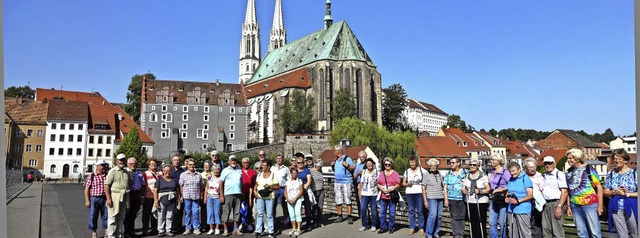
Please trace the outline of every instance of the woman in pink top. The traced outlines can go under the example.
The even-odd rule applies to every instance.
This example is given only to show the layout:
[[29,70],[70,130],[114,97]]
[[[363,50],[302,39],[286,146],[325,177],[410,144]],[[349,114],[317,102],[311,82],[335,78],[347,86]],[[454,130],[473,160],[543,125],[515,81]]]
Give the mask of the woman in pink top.
[[[399,175],[393,168],[393,160],[387,156],[383,161],[383,165],[384,169],[382,173],[378,176],[378,180],[377,185],[380,192],[381,192],[380,197],[381,204],[380,209],[380,230],[378,231],[379,235],[388,231],[392,235],[394,231],[393,227],[395,222],[395,213],[397,202],[395,203],[391,200],[390,193],[395,193],[398,188],[400,187],[401,183]],[[386,217],[387,213],[387,209],[389,209],[389,219],[388,224]]]
[[[143,196],[144,197],[143,206],[142,220],[143,226],[142,228],[143,236],[147,236],[148,229],[152,227],[152,233],[155,233],[157,226],[157,220],[152,214],[152,209],[154,202],[154,196],[153,192],[155,185],[156,180],[160,177],[159,173],[157,169],[157,160],[154,158],[152,158],[147,161],[149,170],[148,170],[143,173],[143,177],[146,183],[147,189],[144,189],[145,192]],[[148,225],[151,223],[151,226]]]

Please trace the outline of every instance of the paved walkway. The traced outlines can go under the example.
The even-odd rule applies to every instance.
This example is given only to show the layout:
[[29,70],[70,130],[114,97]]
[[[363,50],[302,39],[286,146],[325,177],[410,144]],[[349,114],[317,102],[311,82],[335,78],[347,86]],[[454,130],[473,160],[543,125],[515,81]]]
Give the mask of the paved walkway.
[[7,206],[7,217],[8,237],[39,237],[40,227],[41,208],[42,198],[42,191],[43,187],[42,184],[37,183],[33,183],[10,202]]

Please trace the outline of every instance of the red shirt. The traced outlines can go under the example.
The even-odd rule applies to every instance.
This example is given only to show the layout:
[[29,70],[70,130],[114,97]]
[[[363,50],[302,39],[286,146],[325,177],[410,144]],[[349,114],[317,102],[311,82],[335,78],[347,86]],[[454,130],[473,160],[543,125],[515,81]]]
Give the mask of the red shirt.
[[150,170],[148,170],[143,173],[143,177],[146,183],[147,189],[145,189],[145,192],[144,197],[147,198],[154,198],[154,196],[153,191],[155,187],[155,183],[157,179],[161,178],[161,176],[159,172],[155,172],[157,173],[155,174]]
[[245,193],[248,195],[250,191],[254,188],[255,182],[256,182],[257,174],[254,170],[250,168],[246,171],[243,167],[242,172],[242,193],[245,194]]
[[103,196],[105,195],[104,184],[106,178],[106,174],[101,174],[99,175],[94,173],[87,178],[84,185],[85,187],[89,187],[89,190],[90,196]]

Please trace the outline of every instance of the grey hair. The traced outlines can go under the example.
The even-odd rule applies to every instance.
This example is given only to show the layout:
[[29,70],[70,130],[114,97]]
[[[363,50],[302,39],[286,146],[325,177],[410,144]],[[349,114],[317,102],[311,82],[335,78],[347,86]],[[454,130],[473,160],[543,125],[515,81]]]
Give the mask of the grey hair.
[[501,154],[495,153],[494,152],[491,156],[491,159],[494,159],[499,161],[500,163],[500,165],[504,165],[505,161],[504,162],[504,158]]
[[334,150],[336,150],[340,152],[340,153],[344,153],[343,147],[340,145],[336,145],[335,147],[334,145]]
[[474,158],[470,160],[469,164],[473,164],[474,163],[480,165],[480,161],[478,159]]
[[576,148],[572,148],[567,151],[565,155],[568,159],[568,157],[570,154],[573,158],[581,163],[584,163],[584,154],[582,150]]
[[510,171],[511,168],[518,168],[516,169],[521,170],[521,167],[519,163],[515,162],[509,162],[507,166],[507,167]]
[[537,166],[537,161],[536,159],[532,157],[529,157],[524,160],[524,165],[527,166],[530,164],[535,165],[533,166]]
[[440,161],[438,159],[432,158],[427,162],[428,165],[432,165],[430,164],[435,163],[436,166],[439,166],[440,165]]
[[164,164],[162,167],[163,171],[166,167],[170,167],[169,168],[173,169],[173,166],[169,164]]
[[393,164],[393,159],[389,157],[385,157],[383,160],[383,164],[385,162],[389,162]]
[[216,164],[213,165],[211,169],[211,171],[215,170],[216,169],[220,169],[221,171],[221,166],[220,165],[216,163]]
[[133,157],[129,157],[131,158],[128,158],[127,162],[129,163],[132,162],[137,163],[137,160]]
[[358,151],[358,155],[364,154],[364,157],[367,157],[367,153],[363,150],[359,152]]
[[241,161],[242,162],[249,161],[251,160],[247,157],[243,157]]
[[322,167],[324,166],[324,162],[320,159],[317,159],[315,163],[315,166],[318,167]]

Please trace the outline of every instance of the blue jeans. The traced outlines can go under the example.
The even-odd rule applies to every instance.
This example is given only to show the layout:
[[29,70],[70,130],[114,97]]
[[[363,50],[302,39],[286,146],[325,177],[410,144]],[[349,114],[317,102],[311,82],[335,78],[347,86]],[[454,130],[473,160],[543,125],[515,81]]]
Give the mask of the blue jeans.
[[423,198],[421,193],[419,194],[406,194],[409,213],[410,228],[411,230],[415,230],[416,224],[416,217],[417,215],[418,222],[418,226],[420,229],[424,229],[424,221],[423,208],[424,204]]
[[184,199],[184,209],[185,213],[184,218],[185,229],[187,230],[191,230],[198,229],[200,224],[199,219],[199,200],[188,199]]
[[[506,214],[507,206],[495,206],[493,202],[490,202],[489,213],[490,238],[498,238],[498,237],[506,238],[506,225],[505,227],[506,219]],[[499,237],[498,228],[498,223],[501,230],[500,231],[501,235]]]
[[221,206],[220,199],[218,198],[214,198],[208,197],[207,200],[207,223],[210,224],[221,224]]
[[[391,200],[385,199],[380,199],[381,206],[380,217],[380,229],[384,230],[388,230],[393,229],[395,222],[396,204],[394,204]],[[386,218],[387,212],[387,208],[389,212],[389,219],[388,224]]]
[[278,204],[281,205],[285,222],[286,224],[289,220],[288,210],[288,206],[286,200],[284,196],[284,186],[281,186],[281,188],[277,190],[274,191],[274,199],[272,213],[275,220],[276,214],[276,208]]
[[574,219],[575,224],[578,232],[578,236],[582,238],[592,237],[593,238],[597,237],[601,237],[601,229],[598,217],[597,208],[598,204],[584,205],[585,206],[577,205],[571,203],[571,208],[573,213]]
[[94,197],[90,197],[89,221],[88,228],[94,232],[97,230],[97,226],[98,216],[101,216],[102,223],[103,229],[107,229],[108,208],[106,205],[106,197]]
[[426,232],[426,237],[433,237],[431,236],[439,237],[440,228],[441,228],[442,215],[443,211],[444,199],[427,199],[429,207],[429,213],[427,221]]
[[[377,196],[361,196],[360,208],[359,208],[362,227],[371,228],[372,226],[377,228],[378,224],[378,217],[377,206],[376,202]],[[371,219],[367,219],[368,209],[372,210],[371,211]],[[368,223],[373,223],[371,224]]]
[[265,199],[260,198],[256,199],[257,214],[256,223],[256,231],[262,231],[263,229],[263,216],[266,215],[267,223],[267,229],[269,233],[270,234],[274,234],[274,226],[273,207],[274,199]]

